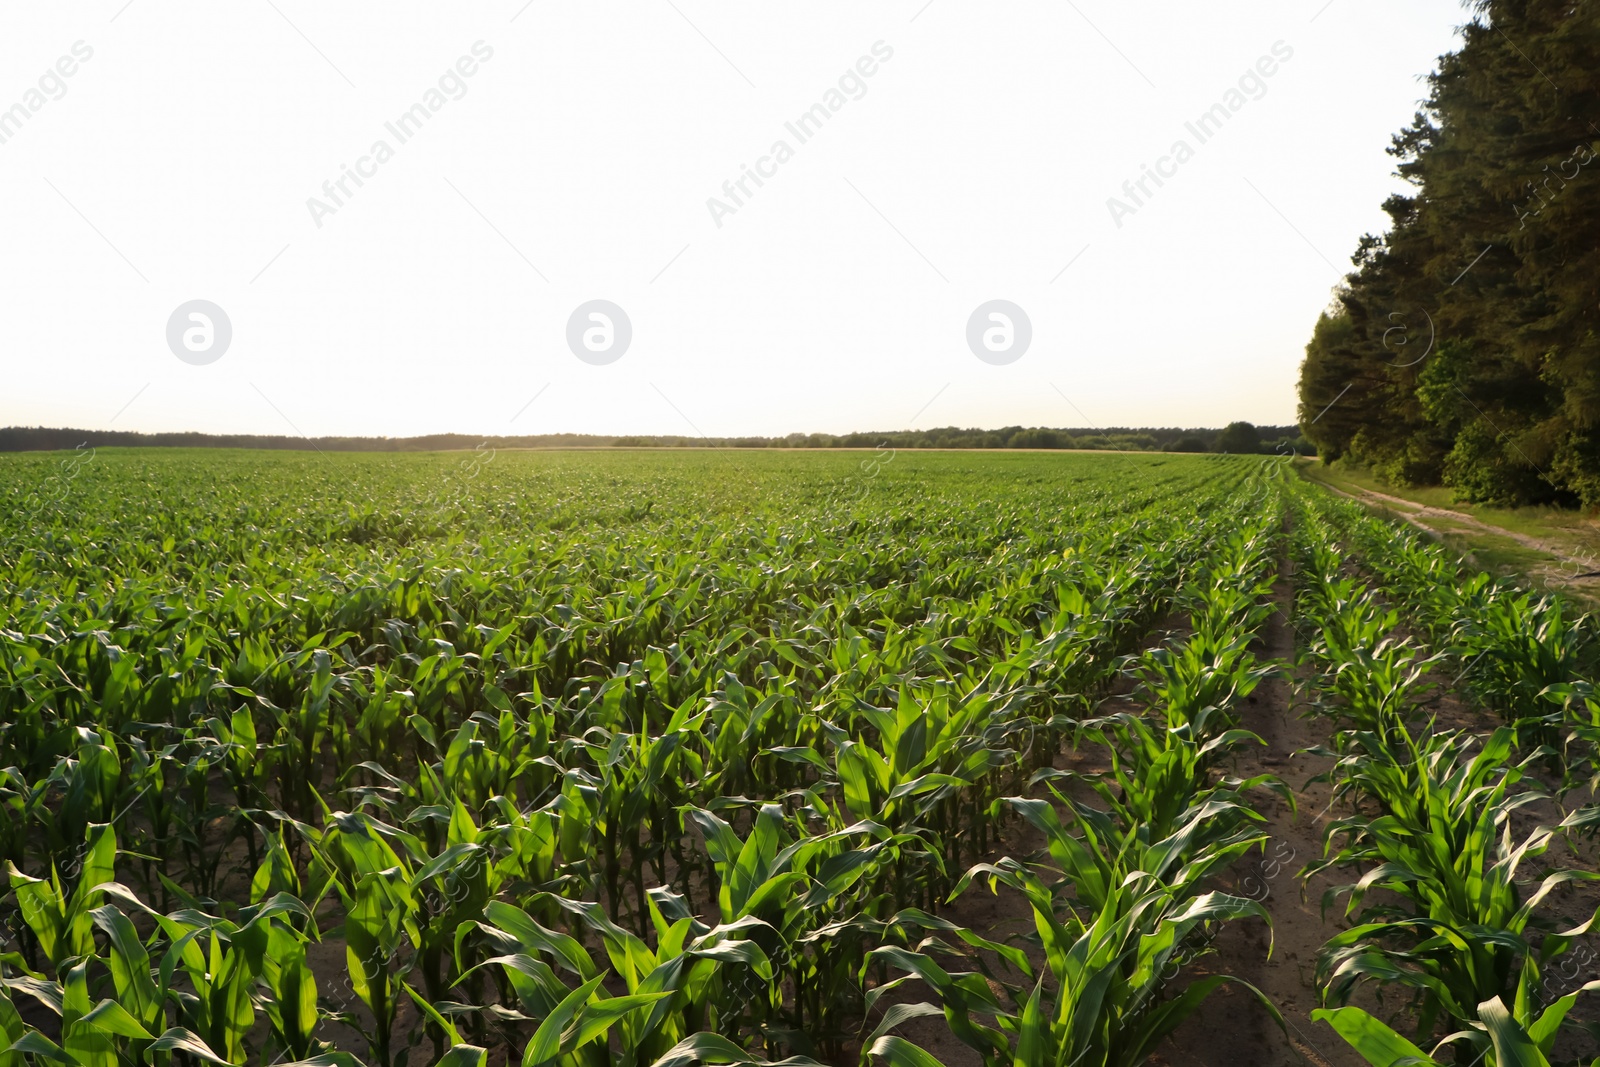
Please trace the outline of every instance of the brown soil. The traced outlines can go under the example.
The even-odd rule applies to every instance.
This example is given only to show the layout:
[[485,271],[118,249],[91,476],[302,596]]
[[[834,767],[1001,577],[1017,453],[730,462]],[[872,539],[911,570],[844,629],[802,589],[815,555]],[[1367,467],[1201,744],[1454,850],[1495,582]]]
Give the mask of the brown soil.
[[[1213,944],[1214,952],[1195,962],[1178,981],[1218,973],[1236,976],[1256,987],[1280,1010],[1286,1026],[1280,1028],[1257,998],[1241,986],[1225,984],[1149,1060],[1160,1067],[1242,1067],[1309,1063],[1324,1067],[1361,1067],[1365,1062],[1324,1024],[1311,1022],[1310,1012],[1320,1005],[1314,979],[1317,956],[1324,943],[1342,927],[1342,905],[1334,905],[1325,924],[1320,911],[1323,891],[1348,879],[1328,874],[1303,883],[1300,869],[1322,855],[1322,834],[1330,818],[1330,787],[1308,782],[1331,767],[1331,760],[1309,755],[1305,750],[1327,742],[1332,727],[1327,721],[1308,718],[1294,705],[1294,678],[1282,671],[1263,682],[1241,709],[1242,726],[1257,733],[1267,744],[1244,752],[1229,772],[1243,778],[1269,773],[1284,779],[1297,800],[1294,810],[1275,795],[1261,790],[1251,799],[1266,818],[1267,846],[1233,873],[1233,884],[1217,887],[1261,901],[1272,917],[1272,930],[1256,920],[1226,924]],[[1033,931],[1031,911],[1018,895],[1004,889],[996,896],[976,884],[948,909],[945,916],[994,941]],[[897,1033],[921,1045],[948,1067],[981,1064],[979,1057],[951,1035],[943,1018],[933,1017],[899,1027]],[[1272,593],[1278,611],[1264,624],[1256,655],[1290,664],[1294,657],[1294,634],[1289,621],[1293,586],[1281,576]],[[1100,749],[1088,744],[1057,759],[1057,768],[1090,771],[1105,767]],[[1015,830],[994,854],[1022,857],[1043,845],[1037,834],[1025,827]]]
[[[1150,1058],[1159,1067],[1244,1067],[1313,1064],[1323,1067],[1359,1067],[1366,1062],[1325,1024],[1313,1022],[1310,1013],[1321,1005],[1314,972],[1325,941],[1349,925],[1344,916],[1344,897],[1332,903],[1325,919],[1321,907],[1324,891],[1356,879],[1353,872],[1335,871],[1302,880],[1303,867],[1322,857],[1325,827],[1345,811],[1334,811],[1330,786],[1310,781],[1330,769],[1332,760],[1308,751],[1329,742],[1335,724],[1296,704],[1297,674],[1287,668],[1266,680],[1240,709],[1242,726],[1258,734],[1266,744],[1243,751],[1230,771],[1241,778],[1273,773],[1287,783],[1296,800],[1293,808],[1276,795],[1261,791],[1253,798],[1269,835],[1265,849],[1237,867],[1224,890],[1260,900],[1271,916],[1272,930],[1256,920],[1225,924],[1208,954],[1187,969],[1184,978],[1227,973],[1250,983],[1277,1007],[1285,1022],[1281,1029],[1249,989],[1225,984]],[[976,884],[946,911],[947,917],[997,942],[1032,933],[1031,913],[1017,894],[1003,889],[995,896]],[[1278,609],[1263,626],[1256,650],[1261,659],[1293,664],[1296,638],[1291,623],[1292,575],[1281,574],[1271,596]],[[951,1035],[943,1019],[934,1017],[904,1025],[896,1032],[924,1047],[948,1067],[980,1064],[979,1058]],[[1423,707],[1441,729],[1462,728],[1482,732],[1496,725],[1457,697],[1450,678],[1442,677]],[[1583,922],[1600,902],[1600,888],[1585,886],[1560,891],[1544,910],[1565,926]],[[1571,849],[1558,840],[1542,863],[1529,862],[1523,876],[1536,882],[1548,865],[1597,869],[1592,841]],[[1579,974],[1552,977],[1552,995],[1559,995],[1600,971],[1600,959],[1582,939],[1565,967]],[[1410,1017],[1393,997],[1386,1008],[1378,1003],[1374,986],[1359,988],[1351,1000],[1408,1033]],[[1037,834],[1025,827],[1014,827],[994,853],[1022,858],[1043,845]],[[1102,768],[1100,749],[1087,745],[1056,760],[1057,768],[1089,771]],[[1514,819],[1513,834],[1519,838],[1537,824],[1560,820],[1554,804],[1540,804]],[[922,1000],[927,994],[909,982],[903,1000]],[[1587,1016],[1581,1001],[1574,1020]],[[1123,702],[1125,691],[1108,702]]]
[[[1158,1067],[1242,1067],[1314,1064],[1323,1067],[1360,1067],[1364,1062],[1328,1027],[1309,1018],[1320,1003],[1313,973],[1323,944],[1345,925],[1342,899],[1321,916],[1323,891],[1355,878],[1344,871],[1301,880],[1302,868],[1321,857],[1323,833],[1334,814],[1329,785],[1310,781],[1330,769],[1331,761],[1307,750],[1328,743],[1334,725],[1296,705],[1297,676],[1287,668],[1266,679],[1240,709],[1241,724],[1266,742],[1243,750],[1228,773],[1243,777],[1274,773],[1290,786],[1295,807],[1263,789],[1252,796],[1269,838],[1264,849],[1237,866],[1221,889],[1260,901],[1271,915],[1272,928],[1254,920],[1224,924],[1209,954],[1188,967],[1178,983],[1209,974],[1229,974],[1250,983],[1277,1007],[1285,1023],[1281,1029],[1252,992],[1236,984],[1223,985],[1148,1061]],[[991,941],[1010,942],[1034,935],[1031,910],[1019,894],[1004,888],[994,894],[979,880],[940,913]],[[371,1017],[347,985],[344,940],[332,936],[307,948],[325,1003],[350,1011],[369,1026]],[[1271,597],[1278,610],[1264,624],[1255,649],[1259,658],[1289,664],[1295,659],[1291,575],[1280,573]],[[911,1021],[895,1030],[949,1067],[980,1066],[980,1057],[953,1036],[942,1016]],[[1455,698],[1448,678],[1440,678],[1441,687],[1425,705],[1441,728],[1465,728],[1481,732],[1496,725]],[[1043,851],[1043,837],[1019,819],[1006,827],[989,858],[1033,859]],[[1589,917],[1600,902],[1600,886],[1560,890],[1545,908],[1573,926]],[[1583,940],[1568,962],[1575,976],[1551,976],[1557,994],[1600,975],[1600,937]],[[1540,865],[1528,864],[1523,875],[1536,880],[1546,865],[1598,869],[1594,841],[1570,849],[1559,840]],[[1093,743],[1057,756],[1055,768],[1087,774],[1108,769],[1104,751]],[[316,1036],[348,1052],[366,1048],[366,1040],[350,1025],[324,1019]],[[1518,839],[1535,824],[1559,821],[1560,809],[1544,802],[1513,820]],[[414,1006],[402,1002],[394,1034],[397,1049],[419,1023]],[[934,1000],[931,992],[912,980],[881,1004]],[[1130,703],[1132,685],[1121,682],[1101,710]],[[1596,1007],[1581,1001],[1572,1018],[1592,1021]],[[1370,990],[1362,990],[1354,1002],[1382,1014],[1372,997]],[[1168,617],[1156,633],[1180,631],[1178,617]],[[234,841],[228,859],[243,862],[243,845]],[[425,1042],[412,1056],[432,1060],[432,1046]],[[856,1063],[860,1048],[849,1047],[842,1063]],[[1042,954],[1030,948],[1036,966],[1043,966]],[[957,961],[944,960],[955,969],[968,969]]]
[[[1195,972],[1232,974],[1254,985],[1280,1010],[1286,1026],[1280,1028],[1250,991],[1230,984],[1223,987],[1161,1047],[1151,1064],[1244,1066],[1312,1063],[1324,1067],[1358,1067],[1365,1062],[1324,1024],[1311,1022],[1310,1012],[1320,1005],[1314,980],[1318,952],[1337,929],[1341,913],[1336,906],[1323,923],[1321,894],[1340,880],[1324,875],[1302,883],[1300,869],[1322,855],[1322,836],[1330,817],[1330,787],[1308,781],[1329,769],[1332,760],[1311,755],[1305,750],[1327,741],[1328,723],[1307,718],[1295,707],[1293,678],[1282,671],[1265,681],[1241,708],[1241,725],[1259,735],[1267,745],[1245,750],[1232,773],[1244,778],[1270,772],[1285,780],[1296,798],[1294,811],[1278,796],[1258,791],[1256,807],[1265,817],[1269,840],[1264,851],[1239,872],[1231,891],[1260,900],[1273,918],[1271,932],[1257,921],[1228,924],[1215,942],[1216,954],[1198,962]],[[1272,595],[1277,610],[1263,626],[1258,655],[1288,663],[1294,661],[1291,582],[1280,574]]]

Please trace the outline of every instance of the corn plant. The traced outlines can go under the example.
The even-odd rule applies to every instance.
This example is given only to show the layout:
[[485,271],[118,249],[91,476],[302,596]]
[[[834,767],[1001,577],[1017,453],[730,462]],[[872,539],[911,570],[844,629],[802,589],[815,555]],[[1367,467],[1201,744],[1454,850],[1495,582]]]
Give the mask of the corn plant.
[[95,949],[93,934],[94,920],[93,908],[100,898],[102,885],[115,881],[116,837],[109,824],[89,825],[82,861],[76,865],[75,880],[70,890],[64,887],[60,871],[53,866],[48,879],[28,877],[13,866],[8,866],[8,878],[20,912],[37,948],[35,965],[48,964],[52,973],[59,973],[73,961],[93,954]]
[[[1174,997],[1162,997],[1170,979],[1186,961],[1183,948],[1202,924],[1267,915],[1258,903],[1211,892],[1182,901],[1153,874],[1140,872],[1111,887],[1097,906],[1071,906],[1019,864],[982,868],[975,872],[1024,894],[1032,909],[1046,964],[1036,969],[1025,953],[1008,953],[1022,983],[1008,990],[1009,1004],[1001,1001],[978,972],[949,972],[928,954],[886,945],[870,956],[923,981],[938,997],[938,1003],[917,1010],[943,1012],[954,1034],[993,1067],[1018,1063],[1128,1067],[1139,1064],[1219,986],[1234,981],[1252,993],[1275,1018],[1278,1010],[1252,986],[1219,974],[1193,980]],[[875,1032],[870,1054],[891,1064],[923,1065],[936,1061],[903,1039]],[[909,1016],[903,1011],[884,1017],[892,1025]],[[897,981],[873,991],[879,995],[899,985]]]
[[[0,987],[32,1004],[0,1003],[6,1063],[354,1065],[349,1052],[328,1047],[323,1022],[354,1023],[373,1067],[415,1062],[426,1043],[441,1067],[478,1067],[514,1056],[524,1063],[792,1063],[842,1056],[895,969],[883,947],[932,957],[935,945],[905,941],[912,927],[967,946],[982,962],[999,949],[938,915],[955,873],[985,859],[1018,822],[1046,823],[1042,795],[1062,827],[1055,874],[1037,873],[1062,931],[1115,930],[1125,949],[1094,948],[1120,1033],[1179,1011],[1141,966],[1173,972],[1232,907],[1205,885],[1260,842],[1249,798],[1274,780],[1228,778],[1226,762],[1256,739],[1238,729],[1237,706],[1267,672],[1248,647],[1265,614],[1281,488],[1229,457],[1128,459],[1113,479],[1089,457],[1022,457],[1024,478],[935,465],[835,514],[809,468],[755,468],[755,493],[657,457],[500,463],[468,480],[430,456],[312,467],[289,453],[252,472],[197,457],[127,453],[92,471],[109,491],[71,508],[0,512],[0,841],[23,950],[0,959]],[[1104,742],[1115,751],[1095,808],[1041,789],[1060,746]],[[1128,656],[1145,668],[1146,717],[1096,716]],[[1141,657],[1156,621],[1176,606],[1196,633]],[[319,971],[318,939],[343,939],[345,976]],[[34,475],[0,456],[0,496]],[[1051,966],[1022,979],[1056,998]],[[1059,867],[1071,854],[1083,889],[1069,889]],[[1026,991],[1000,1014],[1020,1018]]]
[[[1458,734],[1431,734],[1419,742],[1403,735],[1398,744],[1372,734],[1361,737],[1359,754],[1347,757],[1336,771],[1340,792],[1362,793],[1381,804],[1382,815],[1356,814],[1329,824],[1325,859],[1308,867],[1308,874],[1339,865],[1365,868],[1360,881],[1328,890],[1323,907],[1348,894],[1347,914],[1361,914],[1359,923],[1328,941],[1317,971],[1331,998],[1342,1003],[1359,980],[1375,980],[1412,989],[1419,999],[1418,1032],[1424,1034],[1441,1015],[1462,1024],[1473,1022],[1478,1003],[1512,999],[1520,983],[1592,926],[1600,911],[1578,926],[1558,933],[1540,920],[1536,909],[1557,887],[1600,878],[1600,874],[1578,870],[1549,871],[1526,898],[1517,881],[1520,866],[1544,853],[1560,828],[1538,827],[1516,841],[1509,826],[1514,812],[1544,798],[1542,791],[1522,786],[1525,765],[1510,765],[1515,731],[1502,727],[1480,745]],[[1406,903],[1362,905],[1371,889],[1389,890]]]
[[1312,1011],[1312,1018],[1328,1024],[1373,1067],[1445,1067],[1441,1052],[1452,1051],[1451,1062],[1483,1063],[1491,1067],[1552,1067],[1556,1041],[1561,1035],[1564,1022],[1581,993],[1600,991],[1600,982],[1591,982],[1542,1008],[1520,990],[1510,1009],[1499,996],[1476,1005],[1477,1021],[1470,1027],[1446,1036],[1428,1053],[1362,1009],[1350,1006]]

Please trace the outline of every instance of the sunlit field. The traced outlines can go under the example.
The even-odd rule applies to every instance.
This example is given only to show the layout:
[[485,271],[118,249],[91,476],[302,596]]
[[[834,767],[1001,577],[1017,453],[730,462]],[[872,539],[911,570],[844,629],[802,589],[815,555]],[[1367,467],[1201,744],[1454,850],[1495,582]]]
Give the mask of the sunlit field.
[[1305,482],[1269,456],[879,451],[488,452],[386,455],[154,450],[0,455],[0,848],[8,864],[0,1018],[10,1063],[318,1065],[816,1063],[1108,1065],[1269,1062],[1312,1043],[1340,1063],[1432,1054],[1498,1064],[1556,1062],[1582,1048],[1573,997],[1594,971],[1590,789],[1600,719],[1591,624]]

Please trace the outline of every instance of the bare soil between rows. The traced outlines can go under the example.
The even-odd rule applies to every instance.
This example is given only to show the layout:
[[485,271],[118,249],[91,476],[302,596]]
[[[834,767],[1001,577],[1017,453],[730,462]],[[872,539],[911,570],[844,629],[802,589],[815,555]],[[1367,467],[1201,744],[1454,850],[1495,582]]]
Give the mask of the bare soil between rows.
[[[1228,771],[1242,778],[1271,773],[1286,781],[1296,800],[1293,808],[1263,789],[1250,798],[1266,820],[1267,846],[1232,873],[1232,882],[1216,888],[1259,900],[1272,917],[1271,929],[1257,919],[1225,924],[1208,953],[1185,970],[1173,987],[1210,974],[1229,974],[1253,985],[1277,1007],[1286,1024],[1281,1028],[1253,993],[1233,983],[1221,987],[1148,1061],[1154,1067],[1241,1067],[1308,1063],[1326,1067],[1360,1067],[1365,1062],[1325,1025],[1313,1023],[1309,1013],[1320,1005],[1314,979],[1318,952],[1340,927],[1336,909],[1323,921],[1321,894],[1337,882],[1337,875],[1302,881],[1299,870],[1322,854],[1322,836],[1330,817],[1331,789],[1309,780],[1329,769],[1332,761],[1305,751],[1329,741],[1330,722],[1304,717],[1294,706],[1294,678],[1284,670],[1267,678],[1241,706],[1241,725],[1259,735],[1266,745],[1248,748]],[[1004,889],[996,896],[977,882],[942,914],[994,942],[1033,933],[1032,913],[1020,895]],[[1261,659],[1293,663],[1292,584],[1281,568],[1271,596],[1277,609],[1263,626],[1254,650]],[[953,1036],[941,1017],[910,1022],[896,1032],[919,1044],[949,1067],[982,1067],[979,1056]],[[1043,838],[1027,826],[1012,826],[992,857],[1028,858],[1043,848]],[[1089,743],[1057,757],[1055,767],[1087,774],[1109,768],[1103,748]],[[1125,693],[1108,699],[1122,703]]]
[[[1271,928],[1256,919],[1225,924],[1211,946],[1213,951],[1193,963],[1174,985],[1210,974],[1228,974],[1249,983],[1276,1007],[1284,1020],[1281,1028],[1254,993],[1238,984],[1224,984],[1149,1059],[1153,1067],[1267,1067],[1312,1064],[1322,1067],[1361,1067],[1366,1062],[1327,1025],[1311,1021],[1311,1013],[1321,1005],[1315,970],[1324,943],[1348,926],[1342,896],[1322,912],[1324,892],[1359,879],[1359,871],[1337,870],[1302,879],[1302,868],[1322,857],[1327,824],[1349,811],[1335,809],[1330,785],[1312,780],[1331,770],[1333,760],[1311,750],[1329,745],[1337,723],[1297,705],[1296,636],[1293,625],[1293,568],[1284,558],[1272,590],[1275,611],[1260,630],[1255,651],[1262,660],[1282,664],[1240,707],[1241,726],[1257,734],[1266,744],[1244,748],[1228,772],[1242,778],[1273,773],[1287,784],[1295,800],[1292,807],[1277,795],[1258,789],[1251,800],[1265,819],[1267,846],[1231,871],[1231,882],[1216,888],[1259,900],[1271,916]],[[1032,913],[1019,895],[1003,889],[997,896],[976,883],[943,914],[990,940],[1001,941],[1033,933]],[[928,1018],[905,1025],[897,1032],[921,1045],[948,1067],[982,1064],[978,1055],[954,1038],[941,1018]],[[1465,729],[1481,733],[1499,725],[1466,704],[1443,678],[1423,707],[1440,729]],[[1558,838],[1548,854],[1523,872],[1529,891],[1547,867],[1566,866],[1597,870],[1594,843],[1580,844],[1574,851]],[[1408,1033],[1414,1022],[1394,990],[1383,1003],[1371,983],[1358,988],[1351,1000]],[[1578,923],[1596,908],[1596,890],[1587,887],[1559,893],[1545,908],[1558,922]],[[1028,826],[1012,826],[992,857],[1028,858],[1043,849],[1043,839]],[[1107,768],[1102,748],[1087,745],[1058,757],[1056,767],[1088,773]],[[1553,802],[1534,805],[1513,819],[1512,833],[1518,840],[1536,825],[1561,819]],[[1572,1019],[1586,1018],[1593,1007],[1580,1003]]]
[[[1320,1004],[1315,974],[1319,952],[1330,937],[1347,927],[1341,899],[1322,915],[1323,892],[1359,876],[1343,870],[1302,880],[1301,869],[1322,856],[1324,833],[1335,814],[1329,785],[1311,781],[1331,768],[1332,760],[1309,751],[1329,743],[1336,724],[1297,706],[1292,564],[1283,559],[1270,596],[1276,609],[1263,625],[1254,646],[1258,658],[1282,665],[1238,708],[1242,727],[1256,733],[1265,744],[1243,748],[1227,772],[1242,778],[1273,773],[1289,786],[1295,805],[1261,789],[1250,797],[1269,837],[1265,848],[1238,865],[1218,889],[1259,900],[1271,915],[1271,927],[1253,919],[1224,924],[1207,954],[1191,965],[1173,985],[1176,990],[1197,977],[1225,973],[1249,983],[1276,1007],[1284,1020],[1281,1028],[1252,991],[1234,983],[1221,986],[1147,1061],[1156,1067],[1242,1067],[1313,1064],[1323,1067],[1360,1067],[1365,1062],[1326,1025],[1312,1021],[1311,1014]],[[1021,942],[1034,934],[1033,914],[1020,894],[1004,888],[993,894],[977,879],[961,897],[939,910],[944,917],[996,942]],[[370,1021],[345,981],[344,939],[332,935],[307,947],[310,961],[325,1000]],[[941,1017],[909,1021],[894,1031],[924,1048],[948,1067],[982,1066],[978,1054],[956,1039]],[[1044,852],[1044,837],[1019,819],[1007,824],[988,858],[1035,859]],[[1441,727],[1485,731],[1495,726],[1443,688],[1427,706]],[[1054,767],[1087,775],[1110,768],[1104,748],[1088,742],[1056,756]],[[350,1024],[325,1018],[316,1035],[347,1051],[367,1050],[366,1040]],[[1596,890],[1561,893],[1561,916],[1577,923],[1595,908]],[[1552,804],[1539,804],[1517,818],[1513,828],[1518,838],[1535,824],[1561,818]],[[1559,842],[1547,860],[1596,870],[1593,846],[1572,855]],[[1387,1017],[1395,1012],[1402,998],[1391,997],[1385,1009],[1367,987],[1353,1001]],[[419,1022],[412,1004],[402,1001],[394,1035],[399,1042]],[[911,981],[884,1003],[935,999],[931,991]],[[1181,630],[1179,617],[1168,617],[1152,634],[1150,643]],[[1105,702],[1132,707],[1129,684],[1122,684]],[[860,1048],[852,1042],[839,1063],[857,1064]],[[497,1043],[490,1064],[502,1061],[505,1051]],[[1079,786],[1073,793],[1092,801],[1088,787]],[[431,1059],[431,1042],[416,1053]]]
[[[1329,741],[1329,722],[1308,717],[1295,707],[1295,679],[1286,669],[1267,678],[1240,708],[1241,726],[1259,735],[1266,745],[1244,749],[1231,772],[1240,777],[1272,773],[1287,783],[1296,801],[1292,809],[1280,796],[1257,790],[1254,807],[1266,818],[1267,846],[1238,871],[1231,891],[1260,900],[1272,919],[1271,931],[1254,919],[1227,924],[1214,942],[1215,954],[1201,959],[1192,969],[1196,974],[1227,973],[1250,983],[1275,1005],[1285,1021],[1281,1029],[1254,995],[1235,984],[1224,985],[1165,1043],[1151,1063],[1174,1067],[1315,1064],[1319,1067],[1359,1067],[1365,1062],[1326,1026],[1312,1021],[1309,1014],[1320,1005],[1315,977],[1318,955],[1325,942],[1341,927],[1338,909],[1331,909],[1325,922],[1321,909],[1322,893],[1339,882],[1336,874],[1302,880],[1300,870],[1322,855],[1324,833],[1332,815],[1331,787],[1310,780],[1330,770],[1333,761],[1307,751]],[[1257,643],[1257,655],[1289,665],[1295,658],[1290,566],[1282,562],[1271,596],[1276,610],[1263,625]]]

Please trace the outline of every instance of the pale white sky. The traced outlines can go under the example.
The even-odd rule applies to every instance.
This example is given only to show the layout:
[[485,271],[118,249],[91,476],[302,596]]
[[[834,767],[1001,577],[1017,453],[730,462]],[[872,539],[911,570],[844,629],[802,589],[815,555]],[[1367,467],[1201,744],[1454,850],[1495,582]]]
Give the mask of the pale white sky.
[[[815,2],[782,6],[707,0],[497,0],[467,4],[8,0],[0,10],[0,288],[0,425],[306,434],[695,433],[722,435],[966,425],[1207,425],[1292,422],[1301,349],[1361,233],[1383,229],[1382,200],[1399,185],[1384,147],[1417,108],[1428,73],[1466,15],[1456,0],[1156,0]],[[1017,304],[1031,319],[1031,346],[1009,363],[980,359],[968,345],[968,318],[991,299]],[[609,363],[573,354],[568,320],[589,300],[612,301],[631,320],[631,344]],[[230,347],[209,362],[174,355],[168,321],[189,300],[212,301],[231,321]],[[828,118],[804,140],[788,127],[819,103]],[[172,337],[214,353],[184,311]],[[1132,200],[1123,187],[1158,165],[1168,175]],[[573,335],[606,344],[605,322],[581,316]],[[1220,114],[1204,143],[1188,127],[1217,104]],[[746,165],[768,176],[732,189]],[[428,117],[398,129],[413,104]],[[1111,196],[1138,210],[1113,218]]]

